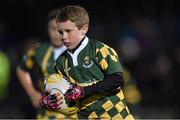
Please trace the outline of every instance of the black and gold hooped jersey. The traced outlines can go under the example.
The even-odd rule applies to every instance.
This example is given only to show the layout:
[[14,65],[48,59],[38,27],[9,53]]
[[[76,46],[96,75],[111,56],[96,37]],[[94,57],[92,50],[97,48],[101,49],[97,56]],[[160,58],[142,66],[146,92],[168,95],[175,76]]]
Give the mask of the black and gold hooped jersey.
[[[119,61],[117,54],[114,50],[114,49],[106,45],[99,41],[93,40],[91,40],[86,37],[85,38],[81,44],[73,53],[68,51],[64,52],[57,60],[56,63],[57,68],[73,83],[75,83],[80,86],[90,86],[97,83],[97,82],[102,81],[104,80],[105,76],[116,73],[122,73],[122,67]],[[108,95],[94,95],[84,100],[80,101],[81,107],[80,111],[78,113],[79,118],[85,118],[83,119],[90,118],[107,118],[120,119],[133,118],[129,112],[128,108],[125,101],[123,93],[121,89],[118,90],[112,94]]]

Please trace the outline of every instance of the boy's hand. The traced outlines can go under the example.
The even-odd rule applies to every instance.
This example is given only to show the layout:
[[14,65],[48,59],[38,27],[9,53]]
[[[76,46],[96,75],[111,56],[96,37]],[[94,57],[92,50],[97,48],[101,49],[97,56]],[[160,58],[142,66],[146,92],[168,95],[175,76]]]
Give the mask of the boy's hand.
[[48,109],[53,109],[51,110],[59,109],[62,103],[62,102],[63,97],[59,94],[61,93],[57,93],[50,95],[50,93],[47,93],[45,96],[44,94],[40,101],[41,108],[42,107]]
[[79,100],[85,97],[84,90],[84,88],[80,86],[74,85],[73,84],[69,90],[67,90],[67,91],[64,96],[65,96],[66,99],[71,100]]

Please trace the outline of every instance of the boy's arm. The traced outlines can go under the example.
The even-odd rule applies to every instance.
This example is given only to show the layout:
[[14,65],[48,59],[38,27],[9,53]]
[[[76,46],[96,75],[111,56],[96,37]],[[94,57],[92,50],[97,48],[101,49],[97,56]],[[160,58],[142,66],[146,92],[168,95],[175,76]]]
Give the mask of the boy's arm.
[[98,83],[91,86],[84,87],[78,86],[75,85],[72,89],[70,93],[68,93],[65,95],[67,99],[76,100],[77,100],[88,97],[93,95],[98,94],[110,93],[114,91],[120,87],[122,87],[124,83],[123,77],[119,74],[112,74],[107,77],[102,81],[98,82]]
[[85,87],[84,90],[84,92],[87,97],[95,94],[99,94],[108,93],[112,92],[118,88],[123,86],[124,85],[124,81],[122,76],[119,74],[113,74],[108,76],[102,81],[101,81],[94,85]]
[[31,99],[32,103],[35,108],[40,107],[39,102],[42,96],[40,92],[35,89],[33,85],[32,80],[30,76],[29,72],[25,71],[19,67],[17,67],[16,72],[17,75],[19,79],[20,83],[24,89],[26,93]]

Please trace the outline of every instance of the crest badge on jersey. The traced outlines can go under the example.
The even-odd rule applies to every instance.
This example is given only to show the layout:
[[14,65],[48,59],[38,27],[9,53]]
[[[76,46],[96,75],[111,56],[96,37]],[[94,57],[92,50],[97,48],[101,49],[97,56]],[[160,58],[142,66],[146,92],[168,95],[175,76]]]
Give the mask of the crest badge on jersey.
[[89,56],[85,56],[84,59],[83,63],[83,67],[88,68],[90,68],[93,64],[92,58],[91,60]]

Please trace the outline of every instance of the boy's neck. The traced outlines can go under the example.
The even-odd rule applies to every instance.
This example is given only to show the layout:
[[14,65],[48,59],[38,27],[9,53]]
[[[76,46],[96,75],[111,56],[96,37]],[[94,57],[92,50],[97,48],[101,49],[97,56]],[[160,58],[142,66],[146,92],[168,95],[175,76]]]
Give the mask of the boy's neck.
[[70,50],[68,50],[69,52],[74,53],[75,52],[78,47],[79,49],[80,44],[81,45],[85,38],[85,36],[84,36],[76,47]]

